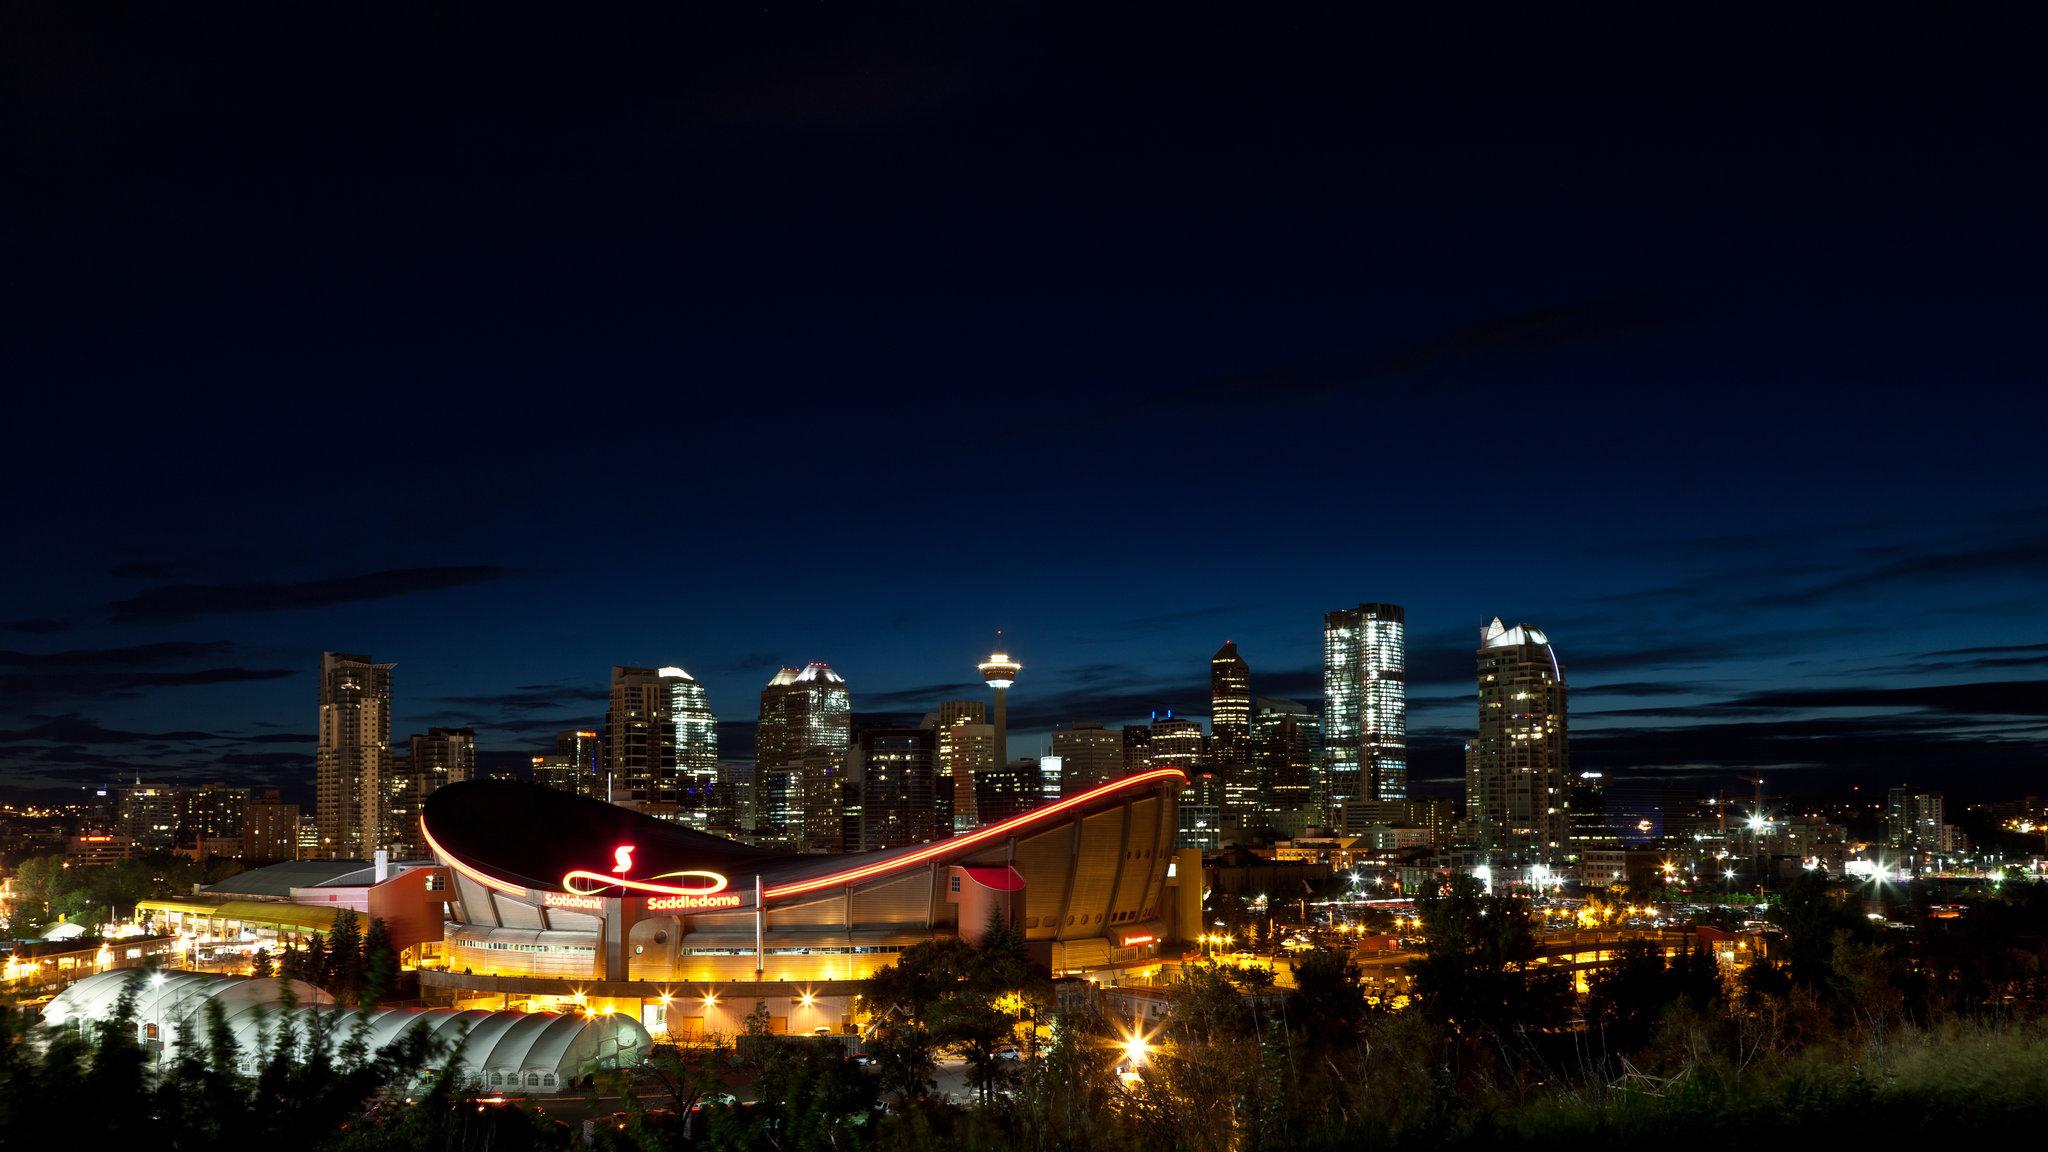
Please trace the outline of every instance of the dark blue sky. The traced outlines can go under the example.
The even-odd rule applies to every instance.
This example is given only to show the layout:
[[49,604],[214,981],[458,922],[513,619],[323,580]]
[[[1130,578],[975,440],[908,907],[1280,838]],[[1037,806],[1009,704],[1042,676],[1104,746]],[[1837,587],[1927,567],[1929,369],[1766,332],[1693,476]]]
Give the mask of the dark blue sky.
[[20,789],[140,775],[307,785],[320,650],[397,660],[399,731],[470,721],[491,753],[520,758],[557,727],[595,722],[611,663],[681,663],[705,680],[720,716],[746,722],[776,664],[830,660],[866,715],[914,713],[975,688],[971,665],[1002,626],[1027,667],[1013,696],[1022,755],[1050,723],[1206,708],[1206,656],[1235,638],[1262,694],[1315,698],[1321,611],[1374,599],[1409,607],[1416,776],[1449,784],[1471,716],[1471,646],[1492,614],[1548,629],[1573,685],[1573,750],[1581,765],[1709,776],[1769,767],[1784,790],[1909,779],[1987,795],[2048,780],[2048,481],[2043,480],[2044,150],[2038,21],[1833,22],[1777,12],[1757,21],[1443,24],[1315,6],[1206,18],[1171,8],[1079,13],[768,5],[572,26],[443,13],[13,13],[0,33],[8,315],[1,337],[9,563],[0,567],[0,780]]

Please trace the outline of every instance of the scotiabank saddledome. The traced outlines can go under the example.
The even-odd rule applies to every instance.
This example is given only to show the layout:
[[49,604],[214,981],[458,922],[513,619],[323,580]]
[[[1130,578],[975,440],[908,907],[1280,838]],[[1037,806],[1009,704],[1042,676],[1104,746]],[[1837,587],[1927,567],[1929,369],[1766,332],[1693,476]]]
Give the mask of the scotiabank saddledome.
[[993,912],[1022,933],[1035,959],[1056,973],[1142,965],[1153,959],[1191,894],[1199,915],[1200,861],[1175,863],[1176,800],[1186,776],[1172,768],[1134,775],[943,841],[869,853],[801,855],[758,849],[591,799],[526,784],[480,780],[446,786],[431,795],[422,818],[426,842],[452,878],[442,969],[420,973],[427,994],[549,1007],[562,999],[640,1013],[651,1027],[672,1032],[731,1032],[757,1002],[766,1003],[774,1027],[800,1031],[844,1029],[852,987],[907,946],[943,935],[977,938]]

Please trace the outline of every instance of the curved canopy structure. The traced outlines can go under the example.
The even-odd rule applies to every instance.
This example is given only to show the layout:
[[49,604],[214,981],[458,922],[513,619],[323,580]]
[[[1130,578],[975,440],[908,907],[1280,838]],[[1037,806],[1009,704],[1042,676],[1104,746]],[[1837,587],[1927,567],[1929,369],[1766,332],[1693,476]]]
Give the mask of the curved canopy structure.
[[283,1008],[283,981],[182,972],[151,974],[128,970],[98,974],[72,985],[45,1009],[45,1023],[55,1026],[84,1027],[107,1020],[128,988],[136,989],[134,1019],[139,1038],[162,1054],[175,1048],[181,1035],[205,1036],[207,1004],[217,1002],[239,1051],[244,1072],[254,1072],[271,1051],[280,1023],[289,1011],[303,1055],[316,1034],[331,1059],[359,1032],[367,1050],[374,1052],[416,1027],[438,1039],[440,1054],[426,1070],[430,1075],[454,1060],[469,1081],[480,1088],[525,1094],[558,1092],[591,1072],[638,1066],[651,1042],[642,1024],[626,1016],[403,1008],[363,1011],[335,1009],[328,995],[299,981],[290,983],[301,1007]]
[[306,982],[240,978],[185,971],[148,973],[138,969],[119,969],[92,975],[69,986],[44,1008],[43,1020],[48,1025],[85,1028],[110,1019],[122,995],[133,988],[136,996],[133,1016],[140,1040],[157,1041],[168,1049],[188,1023],[203,1029],[207,1003],[218,1003],[231,1028],[241,1021],[267,1016],[280,1006],[287,986],[299,1004],[311,1006],[332,1005],[332,997]]

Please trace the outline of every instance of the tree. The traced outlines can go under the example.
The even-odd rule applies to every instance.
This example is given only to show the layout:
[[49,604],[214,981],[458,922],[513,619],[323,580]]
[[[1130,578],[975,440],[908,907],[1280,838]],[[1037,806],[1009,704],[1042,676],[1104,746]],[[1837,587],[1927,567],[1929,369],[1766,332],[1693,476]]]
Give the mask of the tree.
[[275,968],[270,951],[266,948],[258,948],[252,956],[251,973],[254,978],[271,978],[274,974]]
[[358,1002],[368,1011],[392,993],[398,970],[398,958],[387,923],[382,918],[373,918],[362,942],[363,970]]
[[327,935],[327,958],[320,985],[342,1002],[355,1002],[360,999],[364,972],[363,939],[359,918],[353,910],[338,910]]
[[1778,896],[1768,917],[1784,932],[1786,967],[1794,984],[1814,989],[1824,988],[1830,978],[1838,933],[1848,932],[1858,936],[1868,936],[1868,922],[1845,909],[1831,894],[1827,879],[1817,872],[1804,872],[1792,880]]
[[1331,949],[1316,949],[1301,956],[1294,964],[1294,989],[1286,1000],[1285,1013],[1289,1026],[1315,1049],[1346,1050],[1357,1046],[1368,1011],[1360,967],[1347,952]]
[[1563,1021],[1570,989],[1561,970],[1537,970],[1533,966],[1537,951],[1527,905],[1513,896],[1486,894],[1475,877],[1455,875],[1445,891],[1421,900],[1424,929],[1424,957],[1414,968],[1416,989],[1424,1013],[1462,1036],[1497,1035],[1526,1027],[1555,1025]]

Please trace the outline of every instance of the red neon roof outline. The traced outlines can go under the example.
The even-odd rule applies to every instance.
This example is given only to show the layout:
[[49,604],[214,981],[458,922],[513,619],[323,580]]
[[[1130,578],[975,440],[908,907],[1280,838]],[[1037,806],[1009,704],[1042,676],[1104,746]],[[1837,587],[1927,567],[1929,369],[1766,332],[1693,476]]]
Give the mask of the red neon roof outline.
[[446,861],[460,873],[480,883],[506,894],[525,898],[529,889],[499,880],[465,864],[439,844],[428,829],[424,815],[420,819],[421,832],[427,844],[436,856]]
[[[930,844],[912,853],[857,868],[765,889],[764,900],[842,886],[889,872],[911,868],[955,850],[967,848],[1006,835],[1102,797],[1175,776],[1185,783],[1189,776],[1179,768],[1163,767],[1103,784],[1091,790],[1021,814],[1005,821]],[[465,863],[438,843],[420,816],[421,833],[432,852],[462,874],[493,889],[523,899],[531,889],[492,877]]]
[[1188,776],[1178,768],[1165,767],[1117,780],[1082,793],[1024,813],[1005,821],[935,843],[903,856],[826,876],[768,888],[764,894],[766,900],[841,886],[874,876],[915,866],[945,854],[989,840],[1001,838],[1019,829],[1118,791],[1174,777],[1185,783]]

